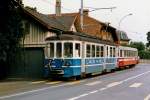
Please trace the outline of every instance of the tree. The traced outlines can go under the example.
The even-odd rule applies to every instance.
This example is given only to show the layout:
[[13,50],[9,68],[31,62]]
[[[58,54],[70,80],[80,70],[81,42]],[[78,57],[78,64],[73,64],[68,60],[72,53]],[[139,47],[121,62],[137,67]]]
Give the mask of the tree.
[[149,47],[150,45],[150,30],[147,34],[147,42],[148,40],[147,47]]
[[1,29],[0,27],[0,67],[2,72],[0,72],[0,78],[4,76],[4,74],[6,74],[11,61],[12,61],[15,56],[17,51],[19,48],[19,42],[23,35],[22,20],[21,15],[20,17],[20,12],[22,4],[22,1],[20,0],[0,0],[0,23],[1,21],[0,25]]
[[129,46],[135,48],[139,49],[137,50],[140,51],[145,50],[145,46],[143,42],[131,42]]

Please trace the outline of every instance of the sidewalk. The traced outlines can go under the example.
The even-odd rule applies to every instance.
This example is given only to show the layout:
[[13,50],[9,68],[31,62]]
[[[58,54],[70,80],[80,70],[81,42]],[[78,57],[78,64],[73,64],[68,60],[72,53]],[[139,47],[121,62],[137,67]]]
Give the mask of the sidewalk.
[[19,79],[8,79],[0,81],[0,96],[8,95],[21,92],[28,91],[39,87],[43,86],[41,82],[41,84],[30,84],[35,81],[36,82],[37,81],[38,82],[42,81],[40,82],[44,81],[43,82],[45,81],[46,83],[46,80],[33,80]]

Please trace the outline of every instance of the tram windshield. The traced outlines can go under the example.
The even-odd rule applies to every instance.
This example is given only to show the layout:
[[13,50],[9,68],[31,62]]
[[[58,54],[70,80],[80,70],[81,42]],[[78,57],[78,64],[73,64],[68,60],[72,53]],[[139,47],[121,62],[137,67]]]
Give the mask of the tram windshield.
[[64,43],[64,57],[66,58],[70,57],[68,58],[73,57],[73,44],[71,43]]

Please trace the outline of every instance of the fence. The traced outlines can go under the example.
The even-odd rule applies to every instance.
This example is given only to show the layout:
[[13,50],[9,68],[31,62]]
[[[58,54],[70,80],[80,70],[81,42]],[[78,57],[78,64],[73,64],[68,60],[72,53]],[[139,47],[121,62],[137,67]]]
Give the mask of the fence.
[[150,65],[150,59],[140,59],[140,63],[149,63]]

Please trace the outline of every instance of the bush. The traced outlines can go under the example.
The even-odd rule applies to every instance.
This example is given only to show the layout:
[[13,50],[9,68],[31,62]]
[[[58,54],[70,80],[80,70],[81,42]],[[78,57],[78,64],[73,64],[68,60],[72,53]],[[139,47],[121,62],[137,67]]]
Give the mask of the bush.
[[139,51],[139,55],[140,59],[150,59],[150,51],[141,50],[143,51]]

